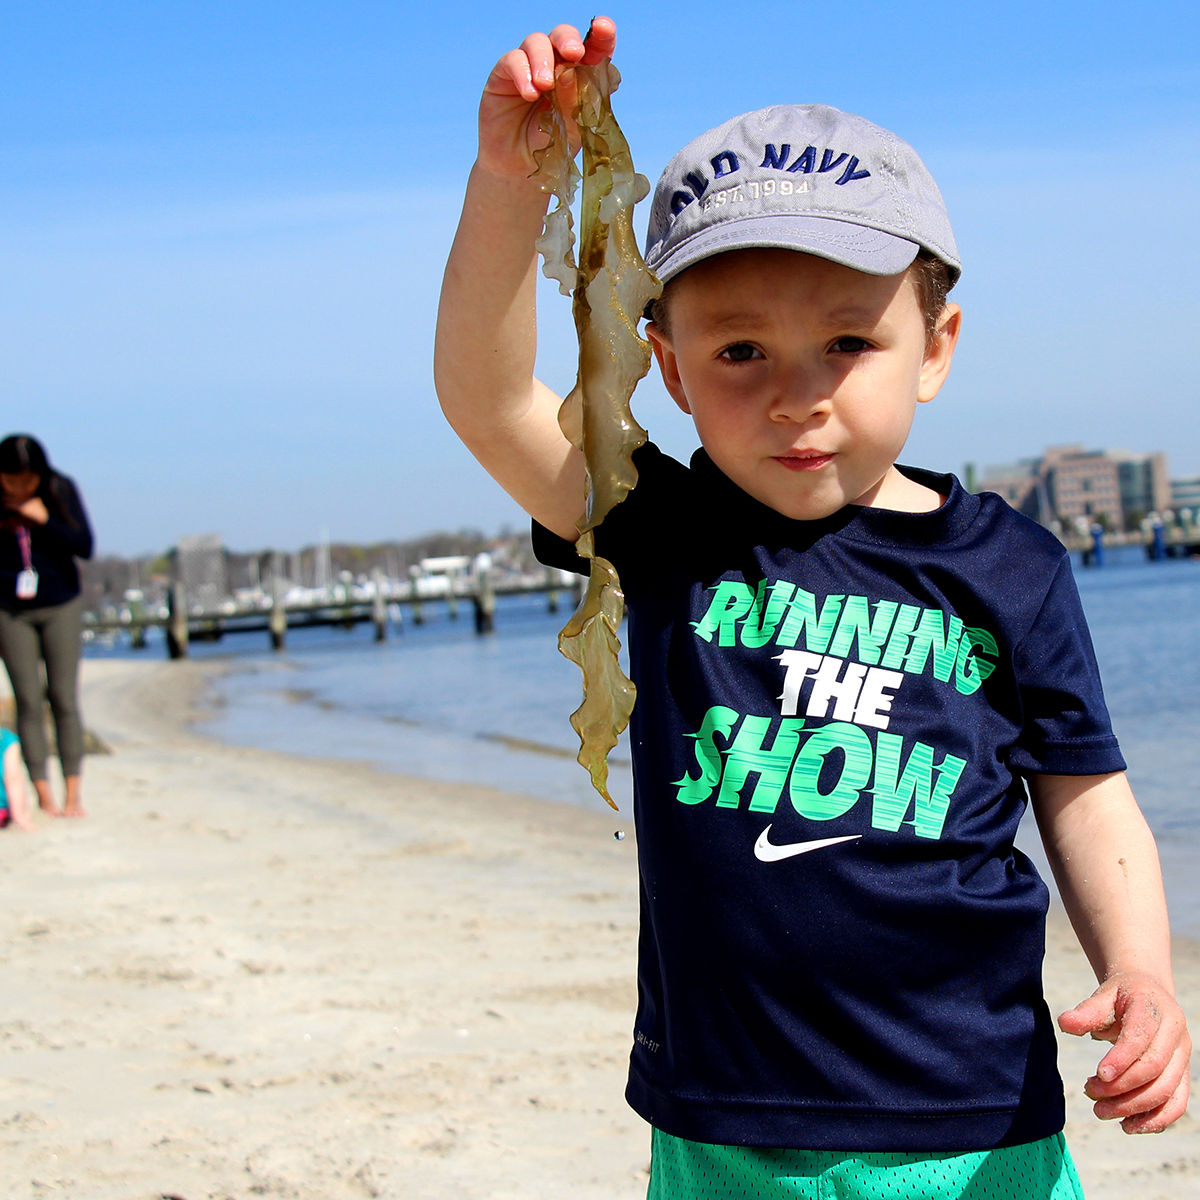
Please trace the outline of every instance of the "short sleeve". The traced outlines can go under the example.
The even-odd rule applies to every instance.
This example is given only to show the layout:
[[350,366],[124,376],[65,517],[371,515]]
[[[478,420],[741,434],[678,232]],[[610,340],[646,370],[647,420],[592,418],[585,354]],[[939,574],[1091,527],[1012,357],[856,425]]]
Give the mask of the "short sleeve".
[[1022,773],[1077,775],[1104,774],[1124,770],[1126,766],[1112,729],[1089,631],[1068,558],[1064,555],[1034,622],[1014,653],[1014,667],[1022,708],[1022,732],[1009,757],[1009,765]]
[[[625,588],[634,586],[661,562],[664,535],[682,527],[691,482],[689,469],[663,453],[651,442],[634,452],[633,461],[638,471],[638,483],[622,503],[615,507],[596,531],[596,553],[614,564]],[[589,563],[577,553],[574,545],[534,521],[532,525],[532,541],[535,557],[543,564],[585,575],[589,573]]]

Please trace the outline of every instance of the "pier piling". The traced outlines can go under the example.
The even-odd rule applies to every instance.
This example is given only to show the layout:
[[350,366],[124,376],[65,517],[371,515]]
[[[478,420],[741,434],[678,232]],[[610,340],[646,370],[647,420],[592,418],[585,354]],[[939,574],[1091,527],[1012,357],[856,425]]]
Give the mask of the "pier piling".
[[140,591],[126,594],[129,596],[130,630],[130,645],[132,649],[142,650],[146,648],[146,643],[144,617],[144,608]]
[[495,595],[490,576],[490,558],[482,554],[477,557],[475,565],[476,585],[473,597],[476,633],[481,634],[494,632]]
[[180,659],[188,656],[189,640],[189,631],[186,589],[182,579],[177,579],[172,582],[168,597],[168,623],[166,627],[166,639],[168,652],[170,659]]
[[412,601],[411,602],[411,612],[414,625],[422,625],[424,621],[424,611],[418,587],[419,581],[423,574],[419,566],[409,566],[408,572],[410,579]]
[[387,637],[387,622],[388,618],[387,609],[384,593],[384,579],[382,571],[377,566],[372,572],[374,591],[372,599],[372,620],[374,627],[374,641],[383,642]]
[[287,627],[287,614],[285,606],[285,591],[283,573],[283,559],[281,554],[273,553],[271,561],[271,571],[272,601],[268,622],[271,646],[274,651],[281,651],[285,648]]

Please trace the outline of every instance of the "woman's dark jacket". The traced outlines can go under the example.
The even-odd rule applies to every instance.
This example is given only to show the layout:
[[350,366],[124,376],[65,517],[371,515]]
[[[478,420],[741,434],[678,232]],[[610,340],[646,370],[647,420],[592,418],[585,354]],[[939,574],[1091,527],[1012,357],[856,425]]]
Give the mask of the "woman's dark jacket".
[[[16,577],[23,567],[17,534],[7,529],[0,529],[0,608],[13,613],[65,603],[80,593],[80,580],[75,558],[91,558],[93,550],[93,535],[87,515],[77,489],[69,478],[57,473],[53,479],[45,481],[37,493],[47,507],[50,519],[43,525],[29,523],[32,565],[38,576],[37,596],[29,601],[18,600],[15,595]],[[0,506],[0,524],[14,515],[6,508]]]

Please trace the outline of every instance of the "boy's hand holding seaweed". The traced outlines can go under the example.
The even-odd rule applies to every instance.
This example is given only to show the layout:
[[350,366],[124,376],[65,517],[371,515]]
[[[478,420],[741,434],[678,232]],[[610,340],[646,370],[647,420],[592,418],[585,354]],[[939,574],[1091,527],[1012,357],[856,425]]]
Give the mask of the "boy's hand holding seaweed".
[[[530,515],[564,538],[576,540],[586,492],[584,460],[558,425],[559,397],[535,378],[537,241],[541,236],[549,197],[537,176],[534,154],[549,142],[537,123],[555,86],[572,87],[562,76],[575,64],[599,62],[615,48],[616,28],[609,18],[596,17],[586,39],[572,25],[559,25],[548,35],[536,32],[498,61],[489,78],[479,108],[479,153],[470,177],[459,226],[447,266],[439,311],[434,363],[438,394],[447,419],[482,466]],[[576,130],[568,127],[568,136],[577,144]]]
[[[561,24],[548,34],[534,33],[525,38],[520,47],[505,54],[494,67],[485,86],[479,110],[479,145],[478,166],[497,175],[528,179],[537,166],[532,153],[547,144],[537,125],[537,116],[547,96],[570,68],[578,64],[590,65],[612,56],[616,41],[615,24],[606,17],[596,17],[585,38],[573,25]],[[573,149],[579,147],[574,129],[570,129]],[[570,80],[564,78],[558,86],[570,88]],[[570,112],[569,94],[563,110]]]

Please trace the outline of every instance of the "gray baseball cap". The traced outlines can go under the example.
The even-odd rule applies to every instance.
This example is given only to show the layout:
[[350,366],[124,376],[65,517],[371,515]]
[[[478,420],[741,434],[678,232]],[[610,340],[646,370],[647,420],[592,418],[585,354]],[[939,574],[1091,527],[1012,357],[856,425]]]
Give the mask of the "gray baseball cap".
[[872,275],[894,275],[905,271],[922,247],[950,266],[953,283],[962,271],[950,222],[939,189],[913,148],[890,132],[862,118],[825,105],[781,105],[741,115],[693,140],[669,163],[655,189],[647,237],[646,261],[664,283],[705,258],[735,249],[770,247],[804,251]]

